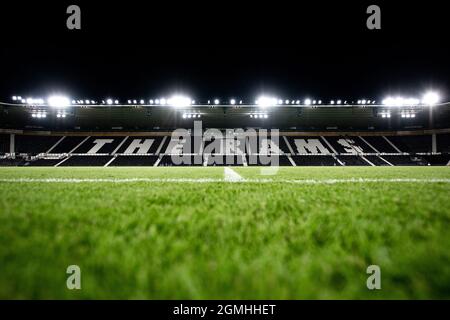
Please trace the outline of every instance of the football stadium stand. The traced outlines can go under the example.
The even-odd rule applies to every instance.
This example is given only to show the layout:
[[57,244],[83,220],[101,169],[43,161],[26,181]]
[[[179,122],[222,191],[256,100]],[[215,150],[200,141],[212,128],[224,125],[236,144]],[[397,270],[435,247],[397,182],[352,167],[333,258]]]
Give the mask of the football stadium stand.
[[[375,166],[450,165],[450,103],[432,106],[416,106],[405,111],[399,107],[388,109],[383,105],[313,106],[281,106],[263,109],[258,105],[236,106],[190,106],[189,110],[164,106],[121,105],[117,106],[93,105],[72,105],[65,107],[63,111],[46,106],[35,106],[0,103],[0,166],[7,166],[175,166],[179,165],[206,166],[224,166],[228,165],[251,166],[279,165],[284,166]],[[243,133],[251,133],[243,139],[235,128],[242,128]],[[184,130],[181,136],[174,134],[176,129]],[[196,127],[199,122],[201,128]]]
[[[115,135],[98,133],[94,135],[80,134],[75,135],[52,133],[45,135],[29,132],[22,134],[13,133],[0,135],[0,165],[41,166],[162,166],[189,165],[203,166],[236,165],[248,166],[263,165],[273,165],[276,157],[276,164],[282,166],[387,166],[410,165],[448,165],[450,160],[449,145],[449,137],[447,133],[442,134],[398,135],[340,135],[332,136],[327,131],[326,135],[312,136],[296,136],[291,132],[287,136],[282,133],[274,140],[258,137],[257,147],[253,151],[250,144],[243,147],[225,148],[231,142],[225,138],[208,141],[203,138],[199,146],[195,146],[194,137],[182,138],[165,133],[159,132],[157,136],[147,135]],[[211,147],[214,141],[215,148]]]

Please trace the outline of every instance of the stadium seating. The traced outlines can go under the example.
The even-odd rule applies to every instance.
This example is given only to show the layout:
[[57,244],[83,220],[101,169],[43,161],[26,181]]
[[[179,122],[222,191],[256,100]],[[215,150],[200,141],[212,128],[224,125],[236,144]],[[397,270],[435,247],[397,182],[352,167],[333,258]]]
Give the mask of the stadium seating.
[[5,154],[10,152],[10,146],[9,135],[4,134],[0,134],[0,155]]
[[46,153],[56,142],[62,138],[58,136],[43,136],[21,135],[15,135],[15,153],[22,154],[20,153],[33,154]]
[[134,156],[126,155],[118,155],[110,162],[108,166],[154,166],[159,157],[154,155],[145,156],[133,155]]
[[307,156],[301,156],[295,155],[297,156],[292,156],[292,158],[297,166],[338,166],[340,165],[337,160],[330,155],[320,156],[309,155]]
[[[224,139],[215,140],[205,139],[201,144],[194,144],[193,140],[162,135],[138,135],[134,136],[99,134],[93,135],[25,135],[15,134],[12,138],[7,134],[0,134],[0,154],[2,158],[0,165],[7,166],[15,165],[26,166],[174,166],[178,165],[207,166],[235,165],[252,166],[270,165],[275,163],[281,166],[385,166],[408,165],[445,165],[449,164],[450,134],[436,134],[436,152],[433,153],[433,140],[431,135],[394,135],[386,136],[378,135],[342,136],[329,134],[305,136],[282,135],[273,141],[264,137],[259,139],[255,145],[235,147]],[[15,154],[10,154],[11,138],[13,142]],[[189,161],[175,161],[183,155]],[[269,159],[267,155],[275,158]]]
[[437,151],[440,152],[450,153],[450,134],[438,134],[437,136],[436,134],[437,146]]

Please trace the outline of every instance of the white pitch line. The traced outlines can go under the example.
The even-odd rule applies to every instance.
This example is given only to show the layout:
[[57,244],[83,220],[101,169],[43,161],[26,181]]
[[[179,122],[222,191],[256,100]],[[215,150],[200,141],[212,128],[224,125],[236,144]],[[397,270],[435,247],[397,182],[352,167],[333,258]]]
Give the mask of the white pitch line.
[[224,167],[224,180],[228,182],[237,182],[244,181],[245,179],[232,169],[227,167]]
[[450,183],[450,179],[433,178],[429,179],[401,178],[384,179],[368,178],[334,179],[291,179],[243,179],[241,176],[241,180],[230,180],[214,178],[128,178],[100,178],[96,179],[90,178],[9,178],[4,178],[0,179],[0,183],[133,183],[137,182],[160,183],[198,183],[225,182],[248,183],[275,183],[312,185],[350,183]]

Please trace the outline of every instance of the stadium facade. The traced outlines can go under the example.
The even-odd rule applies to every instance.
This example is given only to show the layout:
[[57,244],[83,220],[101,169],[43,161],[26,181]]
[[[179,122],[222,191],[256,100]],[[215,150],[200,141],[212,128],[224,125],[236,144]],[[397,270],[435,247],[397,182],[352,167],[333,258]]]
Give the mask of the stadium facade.
[[[217,101],[200,104],[190,103],[174,106],[129,100],[127,105],[112,100],[98,104],[93,100],[75,101],[65,106],[54,106],[38,101],[20,101],[12,103],[0,103],[0,164],[6,166],[155,166],[190,165],[206,166],[221,165],[270,165],[261,159],[263,155],[277,156],[277,164],[284,166],[343,166],[448,165],[450,161],[450,103],[430,105],[421,104],[387,105],[364,100],[355,102],[339,101],[323,104],[315,100],[302,103],[287,100],[273,105],[247,104],[240,102],[221,104]],[[183,156],[183,161],[177,162],[174,158]]]

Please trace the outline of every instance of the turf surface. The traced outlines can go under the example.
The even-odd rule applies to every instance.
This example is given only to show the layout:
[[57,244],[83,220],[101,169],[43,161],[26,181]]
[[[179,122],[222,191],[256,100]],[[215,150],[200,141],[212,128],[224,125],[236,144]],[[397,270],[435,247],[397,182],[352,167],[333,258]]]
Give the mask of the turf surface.
[[[450,182],[351,182],[332,184],[290,184],[282,181],[292,179],[346,179],[359,178],[382,179],[450,179],[450,167],[399,167],[283,168],[274,176],[260,176],[260,168],[233,168],[245,179],[271,178],[273,183],[257,183],[145,181],[120,183],[108,182],[17,182],[21,178],[104,179],[147,178],[152,179],[223,179],[223,168],[208,168],[0,168],[0,247],[0,298],[50,298],[73,299],[81,298],[222,299],[257,299],[350,298],[367,299],[390,298],[450,298]],[[66,287],[66,267],[73,264],[80,265],[82,272],[82,289],[70,291]],[[371,291],[366,288],[366,267],[372,264],[381,266],[382,290]]]

